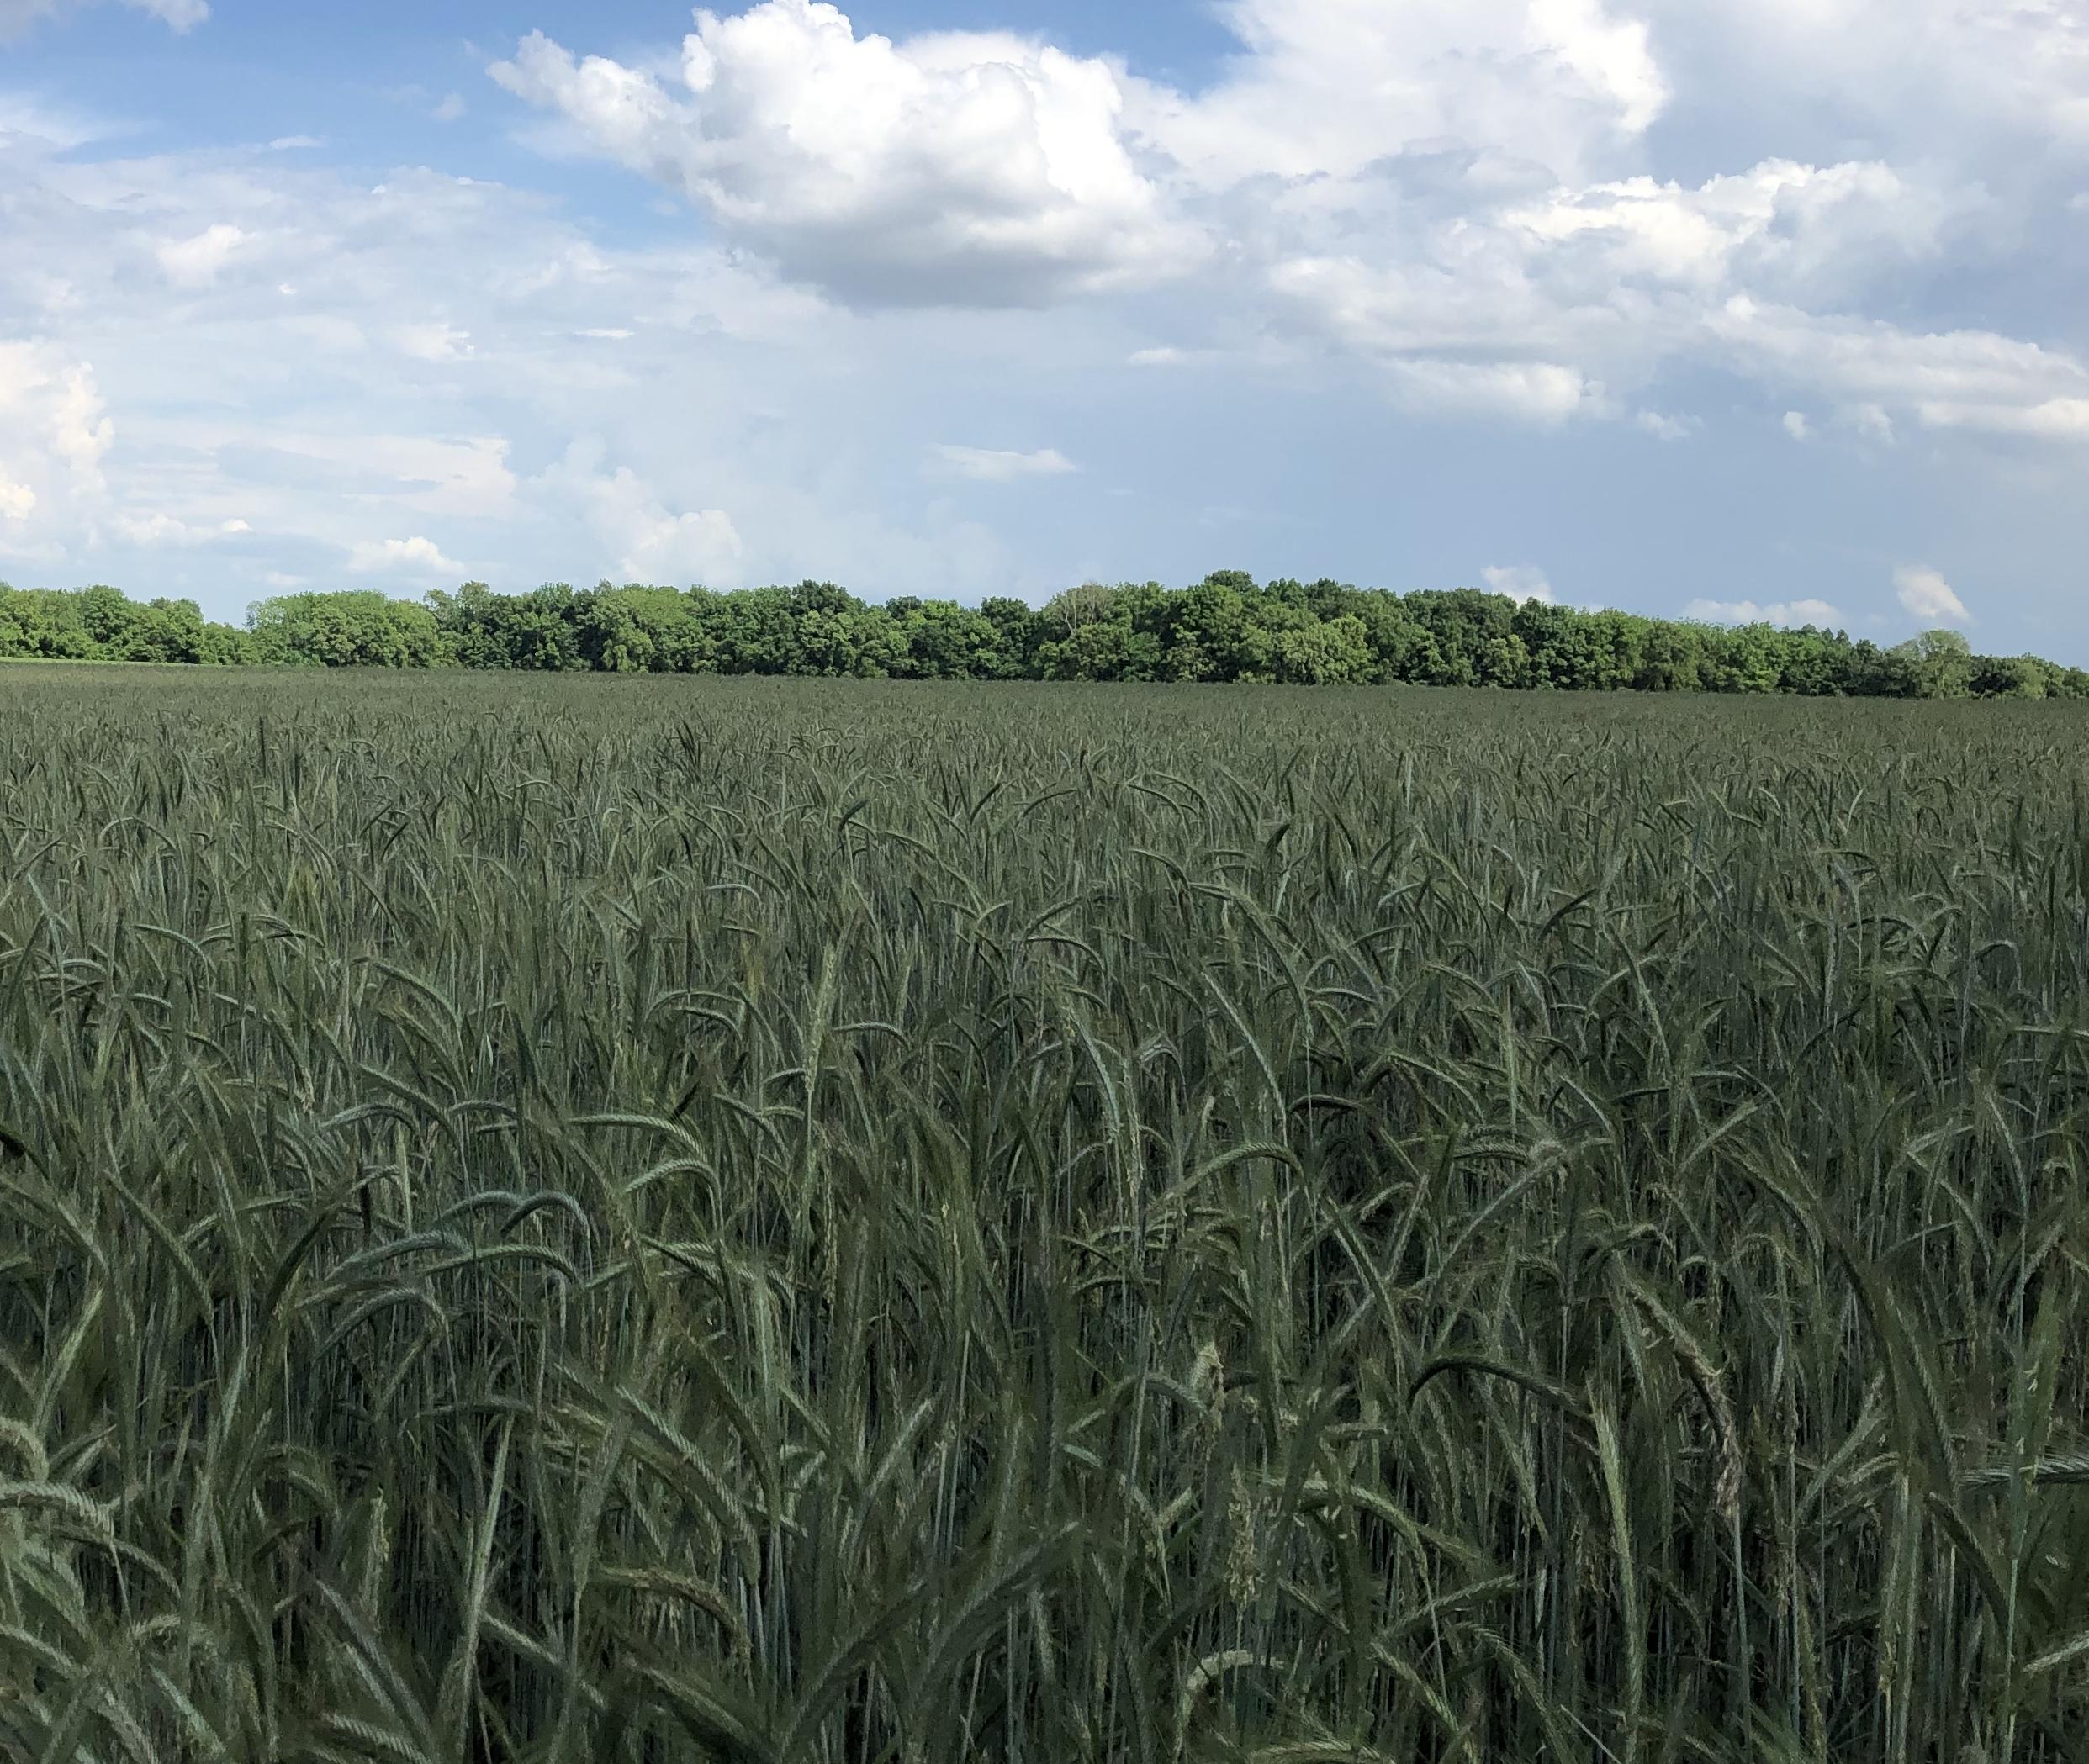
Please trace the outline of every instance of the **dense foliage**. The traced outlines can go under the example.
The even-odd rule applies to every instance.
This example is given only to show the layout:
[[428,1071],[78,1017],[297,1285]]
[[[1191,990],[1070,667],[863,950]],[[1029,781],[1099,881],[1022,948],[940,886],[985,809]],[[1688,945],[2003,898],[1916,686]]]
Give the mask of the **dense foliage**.
[[2072,1764],[2089,1753],[2089,726],[2073,707],[1627,700],[700,682],[20,672],[0,737],[0,1757],[240,1764]]
[[2028,658],[1978,657],[1955,632],[1935,631],[1891,648],[1813,627],[1724,626],[1582,610],[1466,589],[1398,594],[1328,582],[1256,584],[1241,573],[1219,572],[1189,589],[1091,584],[1061,594],[1040,610],[1007,598],[972,606],[908,597],[870,605],[827,583],[734,591],[555,584],[508,596],[476,583],[411,604],[370,592],[298,594],[257,604],[245,631],[202,621],[194,602],[160,600],[137,606],[112,589],[23,593],[0,587],[0,656],[104,660],[920,679],[1420,684],[1574,690],[1632,689],[1914,697],[2089,697],[2089,672]]

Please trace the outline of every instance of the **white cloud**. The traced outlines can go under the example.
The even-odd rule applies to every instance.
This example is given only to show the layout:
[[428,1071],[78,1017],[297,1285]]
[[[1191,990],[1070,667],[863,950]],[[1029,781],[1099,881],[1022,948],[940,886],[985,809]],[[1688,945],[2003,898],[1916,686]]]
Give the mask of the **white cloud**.
[[2016,143],[2041,137],[2048,147],[2089,144],[2089,17],[2069,0],[1641,0],[1689,77],[1780,102],[1801,118],[1822,114],[1846,135],[1869,135],[1918,154],[1955,148],[2009,156]]
[[1534,601],[1548,605],[1557,604],[1554,591],[1545,572],[1533,565],[1488,566],[1481,571],[1483,579],[1492,592],[1509,596],[1520,602]]
[[2089,364],[2070,352],[1975,329],[1917,334],[1881,320],[1821,316],[1736,296],[1705,320],[1705,330],[1737,364],[1759,378],[1836,398],[1848,420],[1872,439],[1891,439],[1897,410],[1925,426],[2072,442],[2089,441]]
[[1601,0],[1229,0],[1221,14],[1247,50],[1219,87],[1196,98],[1159,88],[1142,88],[1136,123],[1141,133],[1184,166],[1199,186],[1216,188],[1261,177],[1348,178],[1393,156],[1457,142],[1568,172],[1645,132],[1666,106],[1670,93],[1641,20],[1619,17]]
[[1649,409],[1642,409],[1637,413],[1634,420],[1638,427],[1664,443],[1674,444],[1686,441],[1702,426],[1695,417],[1677,417]]
[[1783,430],[1793,441],[1803,443],[1810,440],[1813,435],[1811,420],[1805,413],[1796,410],[1786,411],[1781,420]]
[[1684,619],[1720,624],[1743,625],[1762,623],[1789,627],[1809,625],[1825,628],[1839,627],[1843,615],[1833,605],[1815,599],[1804,599],[1785,603],[1759,604],[1751,599],[1728,602],[1701,599],[1691,600],[1683,611]]
[[91,367],[49,343],[0,341],[0,538],[13,550],[26,547],[40,552],[93,515],[105,495],[103,462],[116,438]]
[[439,321],[397,326],[393,332],[393,340],[399,352],[411,358],[431,363],[444,363],[464,360],[474,353],[469,332]]
[[791,277],[864,300],[944,304],[1023,304],[1079,290],[1147,283],[1190,269],[1201,254],[1200,235],[1167,211],[1159,188],[1140,170],[1119,130],[1126,94],[1116,66],[1012,34],[955,31],[895,41],[856,32],[844,13],[814,0],[764,0],[734,18],[700,10],[673,88],[653,73],[596,55],[581,59],[537,33],[490,72],[505,89],[562,117],[585,145],[683,191],[727,235],[773,257]]
[[461,94],[452,92],[446,96],[434,108],[431,114],[434,120],[447,124],[461,119],[468,113],[466,102]]
[[[1995,222],[1996,198],[1971,151],[1858,156],[1759,154],[1747,168],[1684,182],[1653,173],[1659,119],[1674,132],[1728,99],[1721,58],[1746,61],[1755,84],[1733,103],[1839,145],[1864,131],[1802,130],[1776,107],[1796,90],[1818,111],[1817,68],[1785,66],[1785,47],[1898,67],[1912,91],[1970,61],[1991,122],[2009,89],[2044,105],[2089,71],[2089,29],[2058,0],[1910,0],[1912,29],[1889,29],[1886,0],[1226,0],[1219,13],[1242,50],[1193,94],[1007,34],[956,32],[895,40],[858,31],[841,9],[810,0],[762,0],[732,17],[701,10],[678,61],[581,57],[537,34],[491,71],[505,87],[561,119],[560,145],[609,156],[689,195],[727,237],[771,257],[785,277],[856,304],[1038,304],[1196,273],[1221,307],[1268,306],[1265,341],[1295,341],[1374,363],[1389,398],[1410,410],[1534,424],[1626,419],[1667,440],[1682,421],[1639,402],[1674,365],[1735,372],[1773,390],[1822,391],[1840,421],[1876,440],[1902,423],[2065,443],[2089,431],[2089,376],[2061,340],[2040,347],[1971,328],[1933,332],[1863,317],[1870,297],[1948,257],[1958,229]],[[1876,109],[1852,63],[1853,114]],[[1182,360],[1182,350],[1140,349],[1136,366]]]
[[1508,210],[1504,221],[1566,255],[1563,268],[1578,256],[1605,284],[1622,281],[1710,292],[1743,282],[1753,289],[1844,292],[1872,272],[1933,254],[1952,203],[1933,192],[1912,187],[1892,167],[1874,161],[1820,166],[1771,159],[1742,174],[1715,177],[1694,188],[1642,177],[1578,189],[1557,188],[1543,202]]
[[1909,565],[1896,569],[1894,578],[1899,602],[1904,610],[1918,620],[1934,625],[1960,626],[1971,622],[1970,616],[1961,599],[1939,572],[1928,566]]
[[220,222],[191,237],[164,243],[158,248],[157,257],[164,275],[176,286],[185,288],[202,288],[210,285],[249,240],[249,235],[237,225]]
[[[94,0],[0,0],[0,41],[19,34],[41,20],[69,13],[94,3]],[[208,19],[210,9],[205,0],[124,0],[127,6],[156,18],[178,33],[185,33]]]
[[436,574],[459,580],[467,573],[465,567],[445,557],[434,542],[422,536],[410,538],[357,542],[350,547],[348,568],[357,573]]
[[1890,445],[1896,439],[1896,430],[1892,419],[1882,407],[1874,403],[1863,403],[1846,408],[1842,414],[1843,419],[1865,439]]
[[[731,582],[829,575],[875,592],[969,589],[1118,568],[1149,538],[1109,505],[1247,508],[1274,452],[1297,446],[1300,491],[1240,515],[1260,553],[1325,536],[1327,568],[1367,570],[1372,538],[1345,461],[1383,445],[1390,480],[1427,488],[1424,525],[1485,521],[1489,475],[1566,445],[1592,449],[1590,524],[1616,523],[1621,593],[1691,575],[1673,522],[1636,523],[1631,457],[1669,480],[1685,460],[1615,452],[1632,437],[1699,436],[1688,457],[1723,478],[1722,430],[1798,416],[1819,455],[1846,447],[1916,512],[1898,544],[1921,553],[1933,502],[1985,495],[1979,452],[2007,457],[2008,512],[2061,561],[2078,549],[2069,505],[2089,434],[2089,332],[2071,293],[2089,260],[2069,205],[2089,178],[2064,117],[2080,0],[1906,0],[1907,31],[1882,33],[1880,0],[1236,0],[1217,9],[1241,50],[1193,92],[1142,81],[1119,62],[990,31],[887,40],[807,0],[731,1],[683,47],[586,61],[536,38],[504,65],[535,114],[489,90],[471,107],[520,116],[539,145],[615,156],[662,185],[650,209],[599,228],[563,197],[403,166],[354,176],[293,146],[156,154],[113,120],[72,119],[1,98],[0,337],[32,337],[42,390],[0,415],[0,543],[80,573],[131,523],[174,523],[123,564],[130,586],[235,595],[276,574],[326,582],[372,534],[427,535],[508,585],[603,573]],[[1704,594],[1744,609],[1774,537],[1811,544],[1867,510],[1763,487],[1706,516]],[[1019,484],[1064,454],[935,450],[945,436],[1063,443],[1087,469],[1045,495],[954,494],[965,470]],[[1357,406],[1370,396],[1416,415],[1567,432],[1424,459],[1410,425]],[[1238,421],[1224,460],[1143,441],[1214,420],[1202,400],[1223,385]],[[600,434],[600,448],[565,482],[545,472],[575,435]],[[389,96],[420,119],[444,97],[436,85]],[[239,544],[207,543],[235,513],[254,528]],[[1182,565],[1174,531],[1140,569]],[[1076,448],[1055,413],[1092,411]],[[894,460],[946,481],[896,486]],[[658,227],[674,191],[699,215]]]
[[1470,362],[1426,358],[1401,358],[1386,362],[1386,372],[1396,399],[1409,408],[1425,412],[1478,415],[1552,427],[1576,416],[1605,415],[1610,408],[1603,386],[1589,382],[1579,368],[1557,362]]
[[212,525],[197,526],[161,510],[146,515],[119,515],[113,523],[114,534],[121,542],[142,547],[174,547],[191,548],[251,533],[251,525],[242,519],[228,519]]
[[570,446],[563,460],[533,483],[532,489],[576,505],[600,545],[616,557],[617,573],[625,581],[669,584],[693,581],[719,587],[738,585],[744,546],[730,515],[718,508],[671,511],[656,487],[625,465],[605,473],[600,441],[586,441]]
[[1027,452],[985,449],[976,447],[941,444],[931,448],[931,458],[939,467],[966,478],[989,483],[1006,483],[1029,477],[1065,475],[1079,469],[1055,448]]
[[[0,339],[24,312],[54,342],[0,347],[0,471],[28,515],[0,516],[5,573],[32,557],[56,579],[108,573],[94,547],[121,543],[116,521],[161,515],[206,536],[235,515],[255,529],[241,545],[132,547],[119,578],[134,593],[188,592],[224,613],[272,589],[270,574],[325,584],[371,536],[426,536],[503,586],[611,573],[735,583],[828,575],[869,592],[1039,591],[1051,563],[937,501],[915,515],[891,510],[888,462],[895,448],[917,453],[945,418],[1005,417],[997,399],[943,397],[923,407],[922,363],[955,346],[988,359],[1001,315],[886,314],[862,319],[785,284],[741,253],[683,245],[606,247],[534,193],[422,172],[394,172],[379,189],[306,160],[238,151],[126,159],[77,156],[0,140],[8,188],[8,249],[0,254]],[[271,274],[225,273],[169,307],[153,253],[222,223],[266,240]],[[597,491],[524,494],[512,458],[526,452],[533,473],[572,436],[606,425],[611,459]],[[435,314],[499,373],[400,362],[396,332]],[[124,431],[121,452],[84,362],[91,352]],[[46,266],[61,266],[74,297],[50,305]],[[1039,332],[1047,375],[1065,358],[1065,339]],[[282,294],[278,261],[298,263],[295,297]],[[37,384],[28,404],[13,396],[18,367]]]
[[268,143],[268,151],[274,152],[301,151],[318,149],[325,144],[319,139],[308,135],[298,135],[275,138]]
[[462,439],[411,435],[320,433],[256,425],[249,428],[196,423],[184,428],[185,446],[208,456],[236,449],[276,457],[289,469],[309,472],[313,466],[325,467],[328,495],[339,500],[377,500],[427,515],[495,520],[513,513],[516,480],[507,462],[510,444],[504,437],[485,436]]

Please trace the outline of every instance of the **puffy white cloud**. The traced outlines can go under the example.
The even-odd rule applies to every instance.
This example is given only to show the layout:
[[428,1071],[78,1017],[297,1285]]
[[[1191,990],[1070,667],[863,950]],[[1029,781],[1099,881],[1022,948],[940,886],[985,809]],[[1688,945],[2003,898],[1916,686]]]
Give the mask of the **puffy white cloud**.
[[537,33],[491,71],[510,92],[559,114],[590,146],[682,190],[728,234],[773,257],[791,277],[860,299],[957,304],[1028,304],[1074,290],[1140,283],[1182,271],[1199,254],[1198,235],[1168,213],[1159,190],[1134,162],[1118,126],[1126,96],[1116,68],[1009,34],[961,32],[893,40],[857,34],[844,13],[814,0],[767,0],[732,18],[701,10],[683,49],[677,91],[650,72],[596,55],[581,59]]
[[[532,38],[496,76],[539,109],[500,103],[544,146],[611,156],[689,197],[701,220],[638,246],[545,195],[405,167],[350,179],[296,145],[145,157],[116,129],[0,98],[8,248],[0,254],[0,336],[34,337],[41,390],[0,416],[0,548],[81,562],[96,543],[134,545],[124,580],[229,598],[275,575],[325,584],[358,555],[410,585],[429,579],[370,535],[422,535],[510,586],[543,575],[738,581],[828,574],[874,591],[977,591],[1124,568],[1124,547],[1161,574],[1181,552],[1112,519],[1108,494],[1157,511],[1182,492],[1176,460],[1127,459],[1121,437],[1136,423],[1205,425],[1220,381],[1239,411],[1234,458],[1181,464],[1267,553],[1335,509],[1349,460],[1383,445],[1394,483],[1422,442],[1354,390],[1426,420],[1525,425],[1515,450],[1621,446],[1597,423],[1696,443],[1689,457],[1613,453],[1670,481],[1695,457],[1716,473],[1725,427],[1777,423],[1906,488],[1943,462],[1968,483],[1983,448],[2008,456],[2012,496],[2073,480],[2089,430],[2089,336],[2073,293],[2089,264],[2070,203],[2089,182],[2058,107],[2077,72],[2078,0],[1907,0],[1907,30],[1880,32],[1885,0],[1241,0],[1219,9],[1241,49],[1201,91],[1176,91],[1028,38],[979,31],[888,40],[808,0],[732,0],[737,16],[701,16],[679,52],[590,60]],[[1303,432],[1288,420],[1320,399],[1296,505],[1244,512],[1254,495],[1208,481]],[[1066,454],[938,447],[938,437],[1055,439],[1087,472],[1039,495],[960,494],[964,477],[1034,483]],[[1777,571],[1739,546],[1701,590],[1728,609]],[[1066,540],[1043,514],[1071,496],[1097,517]],[[1469,483],[1415,522],[1472,522]],[[1335,519],[1328,566],[1368,554]],[[1468,483],[1457,444],[1442,448],[1444,484]]]
[[1050,448],[1031,452],[995,450],[940,443],[931,450],[931,460],[941,468],[968,478],[991,483],[1006,483],[1029,477],[1065,475],[1078,468],[1057,450]]
[[1835,398],[1846,420],[1872,439],[1891,440],[1897,411],[1928,427],[2064,441],[2089,441],[2089,362],[2070,352],[1977,329],[1917,333],[1885,321],[1812,314],[1797,308],[1765,304],[1737,295],[1704,318],[1704,330],[1739,368],[1760,379]]
[[1794,409],[1785,413],[1781,420],[1781,425],[1785,432],[1793,441],[1803,443],[1812,438],[1811,421],[1806,414]]
[[1970,614],[1958,594],[1940,572],[1928,566],[1910,565],[1897,568],[1894,577],[1898,600],[1904,610],[1917,619],[1931,624],[1960,626],[1971,622]]
[[193,236],[161,244],[156,254],[161,270],[170,282],[182,288],[199,288],[210,285],[249,240],[249,235],[239,226],[220,222]]
[[730,516],[720,508],[670,510],[657,487],[625,464],[605,472],[603,445],[593,438],[571,444],[562,458],[532,483],[532,491],[575,508],[624,581],[670,584],[693,582],[719,587],[738,586],[745,546]]
[[[914,511],[889,502],[894,451],[916,455],[944,422],[1006,419],[997,401],[1011,378],[997,367],[993,398],[928,394],[921,364],[961,348],[992,360],[1001,325],[1035,324],[1049,375],[1062,344],[1033,315],[851,314],[726,251],[681,245],[607,248],[531,192],[407,170],[374,187],[298,156],[233,151],[129,159],[61,154],[56,139],[0,138],[10,234],[0,261],[0,335],[42,331],[54,341],[9,349],[8,386],[28,362],[33,400],[0,399],[0,552],[18,578],[28,557],[58,578],[114,572],[134,591],[190,593],[226,614],[290,576],[322,586],[385,536],[424,536],[505,586],[612,573],[717,584],[830,575],[869,592],[977,593],[982,583],[1028,590],[1051,568],[937,499]],[[158,247],[236,224],[269,273],[223,272],[169,309]],[[543,473],[572,437],[607,429],[590,487],[550,485]],[[98,536],[136,552],[115,568],[93,558]],[[235,516],[253,528],[240,544],[204,544]],[[407,587],[430,578],[368,550]],[[104,391],[124,438],[113,452]],[[288,294],[279,265],[299,266]]]
[[1827,628],[1840,626],[1843,615],[1833,605],[1817,599],[1804,599],[1782,603],[1759,604],[1753,600],[1724,601],[1700,599],[1692,600],[1684,610],[1684,618],[1712,623],[1738,625],[1764,623],[1787,627],[1809,625]]
[[431,575],[459,580],[466,573],[465,567],[446,557],[434,542],[425,536],[360,541],[349,547],[348,568],[358,573],[410,574]]
[[1564,274],[1573,257],[1602,285],[1635,283],[1710,292],[1742,283],[1756,290],[1824,290],[1838,294],[1879,269],[1933,254],[1954,203],[1930,190],[1912,187],[1888,165],[1857,161],[1824,167],[1772,159],[1743,173],[1712,178],[1695,188],[1643,177],[1580,188],[1557,188],[1542,202],[1511,209],[1503,219],[1563,254],[1553,272]]
[[[1909,29],[1894,29],[1878,0],[1230,0],[1219,13],[1241,46],[1206,90],[1184,92],[1025,38],[977,31],[886,40],[814,0],[762,0],[732,17],[702,10],[675,66],[578,56],[538,34],[492,71],[504,87],[559,118],[567,145],[606,155],[690,195],[724,236],[766,256],[786,278],[850,303],[1046,304],[1198,271],[1180,299],[1233,338],[1235,357],[1294,346],[1365,360],[1393,402],[1417,413],[1555,426],[1578,419],[1628,420],[1669,441],[1690,425],[1641,401],[1671,371],[1716,369],[1779,393],[1817,393],[1843,430],[1881,441],[1905,425],[2066,442],[2089,432],[2081,363],[2061,337],[2032,344],[1964,325],[1934,330],[1867,316],[1881,289],[1905,312],[1907,287],[1977,229],[1983,261],[2023,226],[1989,186],[1998,171],[1971,133],[1926,134],[1902,101],[1922,82],[1952,85],[1962,113],[2051,129],[2070,90],[2089,108],[2089,29],[2070,0],[1907,0]],[[1723,120],[1721,139],[1762,142],[1776,131],[1839,148],[1866,134],[1808,121],[1832,107],[1837,118],[1894,116],[1864,157],[1759,151],[1744,168],[1676,179],[1653,168],[1700,114]],[[1131,352],[1140,367],[1227,351],[1178,346]],[[1821,66],[1839,69],[1837,106],[1822,98]],[[1726,64],[1748,66],[1752,83],[1736,97]]]
[[1940,147],[2008,156],[2025,137],[2089,147],[2089,17],[2074,0],[1640,0],[1654,23],[1656,39],[1694,87],[1716,81],[1791,127],[1812,119],[1843,135],[1867,134],[1918,153]]
[[1554,591],[1545,572],[1533,565],[1491,566],[1483,568],[1482,577],[1489,589],[1497,594],[1506,594],[1521,602],[1534,601],[1547,605],[1556,604]]
[[103,463],[115,439],[92,367],[47,342],[0,341],[0,550],[40,554],[60,536],[92,518],[105,493]]
[[1265,177],[1346,178],[1401,152],[1457,144],[1573,175],[1589,161],[1643,134],[1665,108],[1670,91],[1651,50],[1646,24],[1594,0],[1230,0],[1220,13],[1245,49],[1218,87],[1194,97],[1156,87],[1142,88],[1136,123],[1141,134],[1208,188]]

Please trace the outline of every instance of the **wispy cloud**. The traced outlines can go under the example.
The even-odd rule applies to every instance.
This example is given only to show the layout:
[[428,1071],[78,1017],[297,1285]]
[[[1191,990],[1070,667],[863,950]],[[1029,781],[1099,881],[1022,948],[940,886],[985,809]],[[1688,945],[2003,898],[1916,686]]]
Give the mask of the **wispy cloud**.
[[1768,624],[1787,627],[1810,625],[1821,627],[1838,627],[1843,621],[1843,615],[1835,605],[1817,599],[1803,599],[1785,603],[1759,604],[1751,599],[1726,601],[1700,599],[1690,601],[1683,612],[1686,619],[1726,625]]
[[939,443],[931,449],[931,461],[942,470],[978,481],[1004,483],[1027,478],[1063,475],[1076,472],[1079,468],[1057,450],[1050,448],[1032,452],[996,450]]

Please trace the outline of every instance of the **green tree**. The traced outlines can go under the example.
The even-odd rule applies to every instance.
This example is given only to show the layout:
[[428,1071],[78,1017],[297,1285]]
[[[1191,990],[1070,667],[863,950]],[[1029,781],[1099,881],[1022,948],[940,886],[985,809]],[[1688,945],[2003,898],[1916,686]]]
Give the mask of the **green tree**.
[[1975,674],[1974,659],[1968,640],[1955,631],[1938,630],[1924,632],[1888,652],[1889,674],[1900,695],[1922,698],[1959,698],[1970,695]]

